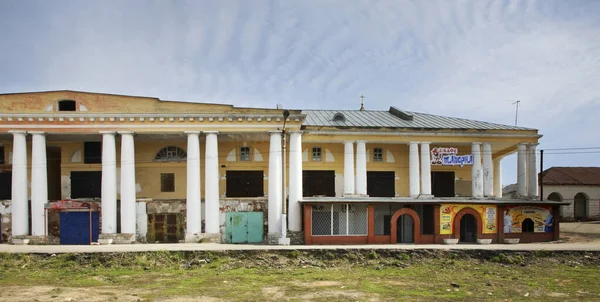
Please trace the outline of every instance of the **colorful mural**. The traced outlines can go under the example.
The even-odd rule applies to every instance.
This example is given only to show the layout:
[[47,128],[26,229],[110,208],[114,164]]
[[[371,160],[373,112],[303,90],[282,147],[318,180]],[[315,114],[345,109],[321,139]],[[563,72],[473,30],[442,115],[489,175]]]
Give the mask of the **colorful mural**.
[[506,206],[504,212],[504,233],[522,233],[523,221],[528,218],[532,220],[533,224],[533,232],[552,232],[553,230],[554,218],[551,212],[551,206]]
[[483,222],[483,227],[482,234],[493,234],[497,233],[497,207],[494,205],[474,205],[452,204],[442,204],[440,208],[440,234],[452,234],[453,232],[454,219],[457,213],[464,208],[469,208],[473,209],[479,213]]

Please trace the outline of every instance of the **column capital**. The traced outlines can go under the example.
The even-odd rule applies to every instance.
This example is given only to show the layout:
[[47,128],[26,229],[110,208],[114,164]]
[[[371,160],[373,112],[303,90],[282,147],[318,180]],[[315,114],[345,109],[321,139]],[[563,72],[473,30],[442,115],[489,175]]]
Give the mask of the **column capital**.
[[292,130],[288,131],[285,131],[291,134],[302,134],[306,131],[300,130]]
[[269,131],[268,131],[270,135],[279,134],[280,134],[284,131],[280,130],[271,130]]
[[353,144],[357,141],[350,140],[346,140],[342,142],[345,144],[346,144],[350,143]]
[[490,142],[482,142],[482,145],[492,145],[492,143]]
[[118,131],[117,133],[121,135],[131,135],[135,133],[132,131]]
[[427,145],[431,144],[431,142],[425,141],[421,141],[420,144],[422,145],[427,144]]
[[529,147],[535,147],[539,145],[539,143],[531,143],[527,144]]
[[362,143],[366,144],[367,142],[367,140],[357,140],[356,143],[359,144],[357,143]]
[[116,131],[99,131],[99,134],[106,135],[115,135],[116,133]]
[[14,134],[16,135],[21,134],[26,135],[27,133],[26,131],[22,130],[9,130],[8,133]]
[[204,134],[208,135],[212,134],[217,135],[219,134],[219,131],[203,131]]
[[198,135],[202,132],[200,131],[184,131],[185,134],[190,135]]
[[421,142],[417,141],[411,141],[406,144],[408,145],[418,144]]
[[473,142],[470,144],[475,145],[481,145],[484,143],[480,142]]
[[43,131],[28,131],[27,133],[34,135],[44,135],[47,133]]

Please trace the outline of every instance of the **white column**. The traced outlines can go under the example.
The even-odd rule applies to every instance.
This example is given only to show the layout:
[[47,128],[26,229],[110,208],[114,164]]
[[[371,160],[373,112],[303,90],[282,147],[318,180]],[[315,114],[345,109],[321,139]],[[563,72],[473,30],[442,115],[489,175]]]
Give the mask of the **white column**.
[[472,196],[478,198],[483,197],[483,178],[481,158],[481,143],[475,142],[472,145],[473,164],[472,169]]
[[410,142],[409,145],[409,191],[410,197],[417,197],[420,193],[420,187],[419,180],[420,182],[419,169],[419,157],[418,142]]
[[126,234],[136,234],[136,189],[135,166],[135,152],[133,132],[129,131],[118,132],[121,136],[121,164],[120,187],[120,201],[121,233]]
[[494,196],[497,198],[502,198],[503,194],[502,189],[502,175],[501,164],[501,160],[502,159],[498,158],[493,162],[494,166],[493,168],[494,178]]
[[117,191],[116,168],[115,132],[103,131],[99,133],[103,135],[102,144],[102,172],[101,195],[101,213],[102,221],[101,234],[115,234],[117,226],[117,210],[116,206],[117,202]]
[[289,213],[288,217],[289,225],[288,224],[289,230],[297,232],[302,230],[302,208],[299,202],[303,196],[302,155],[302,131],[290,131],[289,168]]
[[529,144],[527,147],[527,157],[528,161],[527,162],[528,184],[528,196],[532,198],[538,196],[538,184],[537,161],[537,152],[536,150],[537,144]]
[[43,236],[46,230],[44,223],[44,206],[48,201],[47,165],[46,144],[45,132],[30,132],[32,135],[32,146],[31,197],[31,215],[32,227],[31,232],[33,236]]
[[493,169],[492,152],[491,143],[483,143],[482,149],[483,171],[483,195],[487,197],[494,195],[494,184],[493,182],[494,178]]
[[522,197],[527,196],[527,179],[526,156],[526,144],[520,143],[517,147],[517,165],[518,163],[517,170],[517,196]]
[[200,163],[200,154],[199,137],[200,131],[186,131],[187,137],[187,172],[186,195],[186,242],[199,242],[201,231],[201,186]]
[[281,234],[282,194],[282,158],[281,131],[269,131],[270,135],[269,169],[268,182],[268,231],[269,237],[276,237]]
[[344,195],[355,195],[355,184],[354,163],[354,150],[353,146],[354,142],[352,141],[345,141],[344,144]]
[[430,146],[430,142],[421,142],[420,158],[421,168],[421,191],[420,189],[422,195],[432,195],[431,180],[431,169]]
[[367,178],[366,147],[366,141],[362,140],[357,141],[356,160],[356,195],[367,195]]
[[212,234],[216,234],[220,233],[220,215],[219,182],[220,180],[219,169],[218,146],[217,131],[205,131],[206,139],[206,145],[205,184],[205,233]]
[[26,131],[10,131],[13,135],[13,147],[12,170],[12,207],[12,236],[16,236],[29,235],[28,208],[29,210],[28,199],[28,185],[27,162],[27,156]]

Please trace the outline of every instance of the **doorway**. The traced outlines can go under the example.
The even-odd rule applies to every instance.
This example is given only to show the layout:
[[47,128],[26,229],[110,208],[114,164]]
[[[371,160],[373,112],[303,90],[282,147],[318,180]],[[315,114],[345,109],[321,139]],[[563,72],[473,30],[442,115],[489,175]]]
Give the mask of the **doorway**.
[[431,173],[432,189],[432,194],[436,197],[455,197],[455,172],[442,172],[436,171]]
[[587,217],[587,208],[588,200],[586,195],[582,193],[579,193],[575,195],[574,200],[574,216],[575,220],[581,221],[585,221]]
[[396,232],[397,239],[396,243],[414,243],[414,222],[411,216],[407,214],[402,214],[397,220],[397,234]]
[[472,243],[476,242],[477,227],[477,223],[475,217],[471,214],[465,214],[460,221],[460,243]]

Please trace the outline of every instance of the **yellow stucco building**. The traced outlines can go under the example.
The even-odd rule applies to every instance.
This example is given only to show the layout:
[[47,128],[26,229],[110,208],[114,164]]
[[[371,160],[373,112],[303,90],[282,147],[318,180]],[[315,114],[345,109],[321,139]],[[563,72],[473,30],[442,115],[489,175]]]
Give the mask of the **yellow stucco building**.
[[[165,101],[153,98],[70,91],[0,94],[0,193],[3,240],[17,243],[42,241],[69,244],[97,241],[104,243],[209,241],[325,244],[332,243],[440,243],[444,241],[478,242],[500,242],[511,238],[526,241],[544,241],[558,238],[558,225],[551,220],[560,203],[537,200],[536,144],[541,135],[533,129],[403,111],[394,107],[386,111],[356,110],[311,110],[243,108],[227,105]],[[502,199],[500,162],[504,156],[516,152],[518,156],[518,199]]]

